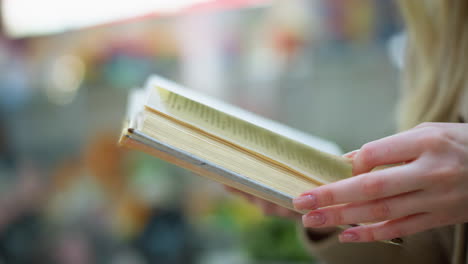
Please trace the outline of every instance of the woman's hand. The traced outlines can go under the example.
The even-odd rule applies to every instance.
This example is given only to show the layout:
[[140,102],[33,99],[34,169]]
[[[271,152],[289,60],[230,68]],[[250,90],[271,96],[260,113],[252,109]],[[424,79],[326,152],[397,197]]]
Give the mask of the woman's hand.
[[[341,242],[366,242],[391,239],[412,234],[433,228],[459,223],[468,222],[468,124],[438,123],[425,123],[411,130],[366,144],[359,150],[348,155],[353,161],[353,173],[357,176],[310,190],[294,200],[295,208],[302,210],[313,210],[302,217],[304,227],[322,227],[360,223],[373,223],[348,229],[340,235]],[[402,165],[380,170],[371,170],[378,166],[402,163]]]

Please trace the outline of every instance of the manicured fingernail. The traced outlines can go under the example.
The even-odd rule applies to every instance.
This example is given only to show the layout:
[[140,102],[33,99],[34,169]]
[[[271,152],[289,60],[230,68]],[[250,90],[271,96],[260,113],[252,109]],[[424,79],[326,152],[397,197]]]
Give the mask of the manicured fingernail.
[[303,224],[305,227],[314,227],[322,225],[325,223],[325,216],[321,213],[310,213],[306,215],[305,214],[302,218]]
[[357,242],[359,240],[359,236],[355,233],[353,232],[343,232],[339,237],[340,242]]
[[303,195],[305,196],[300,196],[295,198],[293,201],[294,207],[299,210],[315,209],[317,202],[317,200],[315,196],[313,195]]

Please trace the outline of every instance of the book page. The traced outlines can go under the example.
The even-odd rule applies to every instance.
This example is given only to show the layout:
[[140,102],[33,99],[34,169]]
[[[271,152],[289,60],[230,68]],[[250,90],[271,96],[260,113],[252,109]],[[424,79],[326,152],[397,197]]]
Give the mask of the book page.
[[[292,128],[280,123],[245,110],[234,105],[229,104],[216,98],[210,97],[204,94],[191,89],[186,88],[176,83],[156,75],[149,78],[145,87],[147,94],[151,94],[155,87],[162,87],[165,89],[212,108],[238,118],[245,121],[275,132],[275,133],[299,142],[324,152],[337,155],[343,154],[342,150],[334,143],[319,137],[314,136],[299,130]],[[158,100],[156,97],[152,99],[148,100],[148,104],[153,107]]]
[[[270,161],[279,163],[299,172],[305,176],[319,183],[326,183],[335,181],[352,176],[351,164],[345,159],[341,157],[325,153],[290,139],[277,134],[271,131],[250,123],[197,102],[163,88],[155,88],[152,96],[153,103],[149,108],[154,111],[190,125],[200,130],[225,140],[250,151],[258,153],[270,159]],[[158,99],[158,103],[153,101]],[[157,99],[153,98],[156,94]]]

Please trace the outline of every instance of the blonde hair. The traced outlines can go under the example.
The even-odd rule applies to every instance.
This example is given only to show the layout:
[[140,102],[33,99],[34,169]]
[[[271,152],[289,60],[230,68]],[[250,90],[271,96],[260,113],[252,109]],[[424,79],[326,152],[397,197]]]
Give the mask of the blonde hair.
[[405,67],[403,75],[403,84],[405,95],[400,104],[399,123],[400,130],[409,129],[423,122],[456,122],[458,117],[459,99],[468,83],[468,0],[399,0],[400,6],[406,22],[408,39]]

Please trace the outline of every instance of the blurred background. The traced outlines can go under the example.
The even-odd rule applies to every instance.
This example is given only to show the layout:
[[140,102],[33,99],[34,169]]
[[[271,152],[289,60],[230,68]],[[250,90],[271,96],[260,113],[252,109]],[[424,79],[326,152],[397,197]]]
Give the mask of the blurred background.
[[265,216],[243,199],[226,193],[221,186],[149,156],[119,148],[116,144],[125,115],[127,95],[132,88],[142,86],[150,75],[157,74],[309,133],[335,142],[345,151],[356,149],[367,142],[393,133],[395,109],[399,93],[398,66],[401,53],[398,45],[402,24],[393,0],[134,0],[130,1],[92,0],[1,0],[0,46],[0,263],[54,263],[65,264],[106,263],[129,264],[160,263],[315,263],[299,239],[293,221]]

